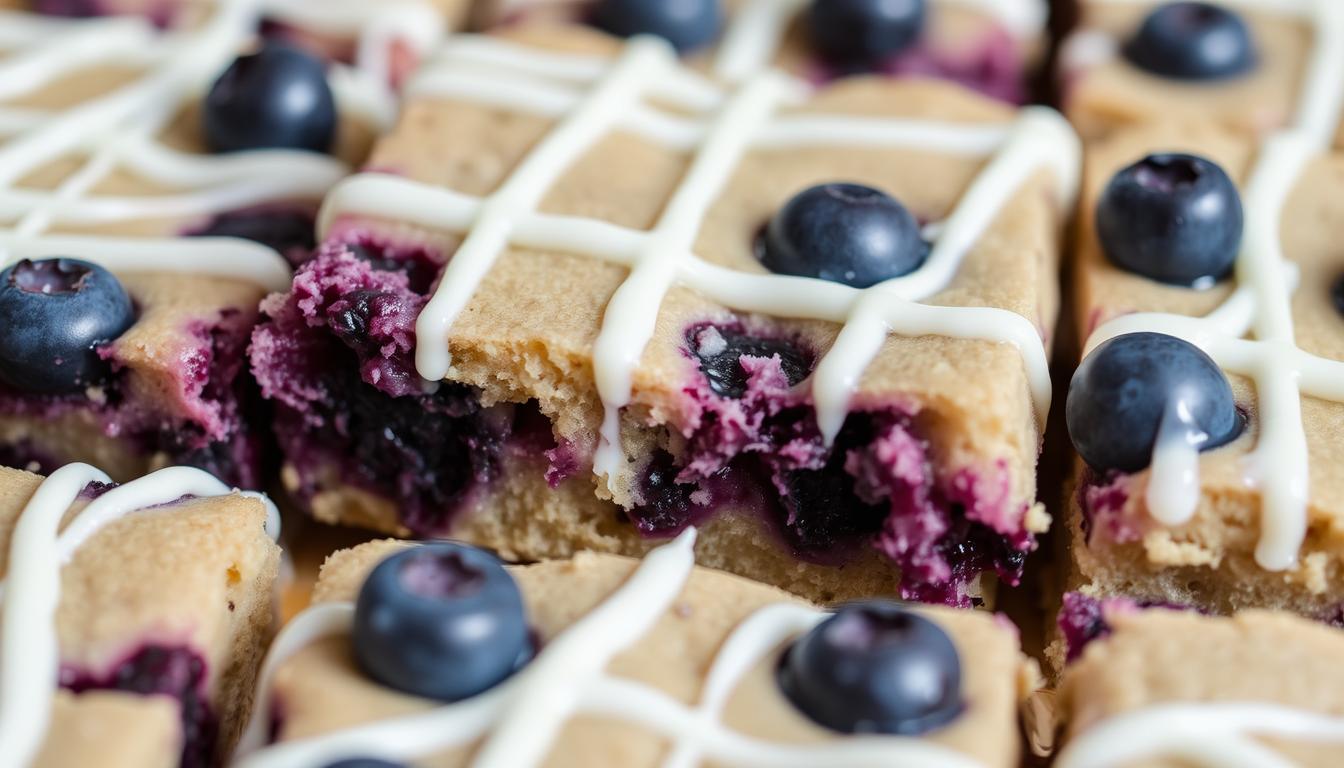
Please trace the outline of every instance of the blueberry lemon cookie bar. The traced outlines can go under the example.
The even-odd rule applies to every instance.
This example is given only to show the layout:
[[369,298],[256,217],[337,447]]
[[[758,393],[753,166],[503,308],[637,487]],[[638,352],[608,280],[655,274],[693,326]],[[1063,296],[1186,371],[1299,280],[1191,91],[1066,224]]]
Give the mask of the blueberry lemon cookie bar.
[[49,470],[73,459],[94,462],[120,481],[164,464],[185,463],[206,468],[232,483],[258,486],[262,439],[249,423],[257,400],[246,384],[245,349],[260,297],[289,282],[287,262],[310,253],[314,212],[323,193],[366,154],[390,98],[381,84],[330,74],[319,60],[294,48],[273,43],[247,55],[256,17],[245,3],[223,3],[201,27],[161,34],[138,18],[71,20],[11,11],[0,18],[0,306],[0,462]]
[[1044,0],[910,0],[906,2],[775,0],[691,0],[681,3],[661,3],[644,0],[488,0],[479,7],[483,25],[524,26],[579,22],[623,38],[645,33],[665,38],[694,65],[721,79],[738,82],[774,65],[818,83],[857,73],[947,79],[1008,102],[1025,102],[1030,76],[1044,47],[1048,9]]
[[1227,2],[1133,2],[1126,0],[1082,0],[1079,26],[1063,44],[1059,64],[1066,112],[1085,138],[1098,137],[1117,127],[1167,119],[1208,119],[1258,138],[1301,121],[1306,115],[1333,112],[1344,91],[1330,75],[1344,56],[1344,6],[1330,0],[1279,2],[1260,0],[1231,0]]
[[[1069,433],[1081,457],[1068,519],[1071,561],[1068,585],[1094,598],[1127,597],[1138,602],[1181,605],[1222,613],[1250,607],[1282,608],[1337,622],[1344,604],[1344,484],[1338,437],[1344,425],[1344,330],[1336,243],[1326,223],[1341,215],[1337,190],[1344,159],[1328,153],[1338,120],[1338,101],[1331,111],[1307,110],[1300,122],[1259,142],[1214,123],[1156,124],[1117,132],[1089,150],[1081,215],[1076,292],[1079,324],[1087,340],[1085,357],[1070,385],[1066,410]],[[1344,64],[1308,76],[1340,83]]]
[[1125,766],[1186,766],[1267,765],[1318,768],[1337,766],[1344,749],[1344,697],[1337,660],[1344,654],[1344,632],[1287,614],[1252,611],[1227,619],[1156,609],[1129,613],[1115,619],[1112,635],[1091,643],[1065,674],[1057,702],[1065,727],[1064,747],[1054,764],[1062,768],[1121,768]]
[[651,37],[620,45],[578,29],[555,29],[546,48],[487,38],[454,40],[410,87],[411,100],[397,128],[380,142],[371,164],[390,173],[357,176],[328,196],[322,220],[323,246],[286,293],[269,298],[251,349],[253,371],[276,408],[286,484],[318,518],[403,534],[453,534],[522,558],[559,557],[583,548],[634,554],[694,523],[703,525],[700,561],[827,601],[849,593],[888,594],[959,604],[985,597],[982,575],[1015,580],[1047,517],[1035,504],[1035,461],[1050,392],[1043,336],[1053,323],[1059,222],[1072,196],[1076,139],[1058,115],[1042,108],[1016,112],[947,84],[854,78],[812,95],[797,82],[772,73],[725,91],[679,65],[670,47]]
[[641,561],[590,553],[568,560],[506,569],[492,554],[458,543],[375,542],[332,555],[323,569],[314,605],[282,631],[266,660],[256,714],[240,748],[239,766],[324,766],[358,758],[440,766],[622,765],[910,766],[1017,766],[1017,706],[1037,678],[1017,645],[1016,629],[990,615],[877,600],[850,604],[829,615],[770,587],[694,566],[690,530]]
[[263,496],[235,492],[203,471],[175,466],[118,486],[92,466],[73,463],[45,478],[12,469],[0,469],[0,691],[0,763],[48,768],[78,765],[154,768],[211,766],[227,755],[249,710],[256,673],[272,614],[272,593],[280,552],[273,541],[275,510]]

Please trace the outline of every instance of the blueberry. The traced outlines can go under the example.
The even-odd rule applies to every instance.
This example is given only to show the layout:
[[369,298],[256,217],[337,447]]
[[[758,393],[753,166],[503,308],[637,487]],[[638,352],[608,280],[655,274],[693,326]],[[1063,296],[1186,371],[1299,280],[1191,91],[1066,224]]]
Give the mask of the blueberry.
[[371,572],[357,599],[352,638],[354,654],[364,672],[382,684],[409,694],[451,702],[473,697],[502,682],[531,657],[532,645],[519,589],[500,561],[488,552],[457,543],[441,542],[408,549],[384,560]]
[[925,733],[948,724],[964,710],[961,692],[961,671],[958,653],[951,639],[939,626],[893,601],[874,600],[845,605],[794,643],[786,653],[778,670],[778,680],[784,694],[811,719],[827,728],[846,733],[877,733],[911,736]]
[[189,234],[194,237],[234,237],[252,241],[269,247],[285,257],[293,267],[305,262],[316,246],[315,223],[314,217],[310,212],[296,209],[276,209],[226,212],[217,216],[203,228]]
[[205,135],[209,148],[215,152],[267,149],[296,149],[325,152],[332,146],[337,125],[337,109],[323,63],[316,57],[298,48],[272,41],[266,43],[259,52],[237,58],[212,86],[205,100],[203,118]]
[[750,376],[740,361],[744,357],[772,358],[779,356],[781,369],[790,385],[796,385],[810,374],[813,362],[811,357],[790,341],[752,336],[730,328],[704,325],[693,328],[687,334],[688,344],[699,363],[699,367],[713,392],[720,397],[740,399],[746,392]]
[[1228,381],[1215,362],[1197,347],[1179,338],[1158,333],[1144,332],[1118,336],[1100,345],[1086,357],[1073,376],[1067,398],[1066,417],[1068,432],[1077,451],[1090,466],[1100,471],[1136,472],[1148,466],[1163,418],[1172,409],[1187,421],[1188,440],[1203,451],[1227,444],[1239,435],[1243,425]]
[[593,10],[591,20],[594,25],[614,35],[625,37],[648,34],[664,38],[680,52],[689,52],[706,46],[717,37],[722,26],[723,14],[719,0],[601,0]]
[[812,43],[822,57],[836,65],[870,67],[912,46],[921,36],[926,16],[926,0],[812,0],[807,19]]
[[856,184],[834,183],[812,187],[798,194],[776,213],[767,226],[759,254],[761,262],[775,273],[819,278],[861,288],[910,273],[922,265],[928,254],[927,244],[921,239],[919,223],[898,201],[880,191]]
[[1203,2],[1176,2],[1160,6],[1148,15],[1133,38],[1124,45],[1123,52],[1127,59],[1138,67],[1154,74],[1174,79],[1202,81],[1232,78],[1253,70],[1258,60],[1249,28],[1239,16],[1226,8]]
[[18,390],[46,394],[71,393],[101,382],[109,373],[109,365],[100,357],[98,348],[122,335],[135,321],[131,299],[116,277],[98,265],[76,259],[55,257],[36,261],[22,260],[0,272],[0,327],[7,331],[0,335],[0,381]]
[[1103,250],[1111,261],[1122,268],[1160,282],[1185,286],[1201,286],[1229,275],[1241,245],[1244,212],[1236,185],[1218,165],[1201,157],[1182,154],[1153,154],[1116,173],[1102,194],[1096,209],[1096,228]]

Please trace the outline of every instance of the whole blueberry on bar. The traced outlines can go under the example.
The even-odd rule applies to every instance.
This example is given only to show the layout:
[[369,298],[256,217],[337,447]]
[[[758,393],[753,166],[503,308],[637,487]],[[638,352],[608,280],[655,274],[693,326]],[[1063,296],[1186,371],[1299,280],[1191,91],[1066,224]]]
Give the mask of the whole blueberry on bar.
[[930,250],[921,237],[918,221],[901,203],[881,191],[857,184],[831,183],[812,187],[798,194],[776,213],[767,226],[758,254],[764,266],[776,273],[818,278],[861,288],[910,273],[923,264]]
[[98,347],[119,338],[135,321],[131,299],[117,278],[98,265],[72,258],[50,258],[34,261],[22,260],[0,272],[0,362],[0,381],[18,390],[43,394],[73,393],[103,380],[110,370],[107,363],[99,356]]
[[685,53],[705,47],[717,37],[722,26],[723,13],[719,0],[601,0],[592,11],[591,21],[597,27],[620,37],[630,37],[638,35],[653,35],[665,39],[680,52]]
[[1243,424],[1228,380],[1215,362],[1196,346],[1175,336],[1149,332],[1121,335],[1103,343],[1084,359],[1072,378],[1066,402],[1066,424],[1075,449],[1092,468],[1102,471],[1138,472],[1149,465],[1162,423],[1169,413],[1183,421],[1189,443],[1204,451],[1228,444],[1240,434]]
[[795,642],[785,655],[778,670],[779,685],[787,697],[812,720],[830,729],[847,733],[876,733],[911,736],[925,733],[948,724],[964,710],[961,691],[961,664],[954,643],[938,625],[895,602],[876,600],[846,605]]
[[915,45],[922,33],[926,16],[926,0],[813,0],[808,11],[807,22],[812,44],[824,59],[836,65],[870,67]]
[[499,684],[529,659],[533,651],[520,590],[498,559],[488,552],[461,544],[446,542],[414,547],[387,558],[372,571],[357,597],[352,637],[354,655],[364,672],[380,683],[406,693],[450,702],[470,698]]
[[237,58],[212,86],[204,103],[203,123],[208,146],[216,153],[262,149],[293,149],[327,152],[333,144],[337,122],[337,110],[323,62],[303,50],[270,40],[258,52]]
[[1234,266],[1242,240],[1243,210],[1237,187],[1219,165],[1201,157],[1184,154],[1153,154],[1116,173],[1104,191],[1096,209],[1097,233],[1106,256],[1119,267],[1160,282],[1184,286],[1204,286],[1227,276]]
[[1256,66],[1257,56],[1249,27],[1236,13],[1220,6],[1201,2],[1176,2],[1160,6],[1148,15],[1133,38],[1126,43],[1123,50],[1125,57],[1136,66],[1154,74],[1174,79],[1204,81],[1232,78],[1246,73]]

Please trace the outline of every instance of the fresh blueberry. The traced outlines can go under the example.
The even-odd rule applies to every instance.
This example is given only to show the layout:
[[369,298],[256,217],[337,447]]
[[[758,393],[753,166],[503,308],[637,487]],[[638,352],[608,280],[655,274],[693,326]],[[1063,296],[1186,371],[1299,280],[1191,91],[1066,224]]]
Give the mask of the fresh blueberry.
[[1182,154],[1153,154],[1116,173],[1104,191],[1096,208],[1096,228],[1103,250],[1112,262],[1127,270],[1160,282],[1185,286],[1201,286],[1225,277],[1231,270],[1238,254],[1243,233],[1243,209],[1236,185],[1217,164],[1197,156]]
[[1255,67],[1257,60],[1255,45],[1248,26],[1236,13],[1220,6],[1202,2],[1175,2],[1160,6],[1148,15],[1133,38],[1126,43],[1123,50],[1127,59],[1140,68],[1157,75],[1180,80],[1205,81],[1231,78],[1244,74]]
[[1090,466],[1099,471],[1137,472],[1149,465],[1161,424],[1169,412],[1184,420],[1189,442],[1203,451],[1227,444],[1239,435],[1243,425],[1228,381],[1215,362],[1197,347],[1181,339],[1160,333],[1142,332],[1119,336],[1103,343],[1084,359],[1072,378],[1066,404],[1067,428],[1076,450]]
[[776,213],[767,226],[759,256],[764,266],[776,273],[819,278],[861,288],[910,273],[922,265],[928,254],[928,246],[921,238],[919,224],[905,207],[883,192],[857,184],[833,183],[813,187],[798,194]]
[[324,768],[406,768],[405,764],[375,758],[357,757],[345,759],[329,764]]
[[591,20],[594,25],[614,35],[625,37],[648,34],[662,37],[683,53],[703,48],[717,37],[721,28],[723,15],[719,0],[601,0],[593,10]]
[[873,600],[844,606],[794,643],[784,656],[778,671],[779,684],[787,697],[812,720],[828,728],[845,733],[877,733],[910,736],[922,734],[946,725],[963,711],[960,658],[952,641],[939,626],[893,601]]
[[502,682],[531,657],[532,645],[519,589],[500,561],[488,552],[457,543],[443,542],[412,548],[387,558],[372,571],[357,599],[352,638],[355,657],[367,675],[387,686],[411,694],[450,702],[470,698]]
[[212,86],[205,100],[203,120],[206,139],[211,150],[218,153],[262,149],[295,149],[324,152],[332,147],[337,123],[337,109],[323,63],[316,57],[298,48],[272,41],[266,43],[259,52],[237,58]]
[[920,38],[926,18],[926,0],[812,0],[807,19],[813,45],[826,61],[843,66],[871,67],[908,48]]
[[769,358],[778,356],[781,368],[790,385],[796,385],[809,375],[813,362],[811,357],[790,341],[752,336],[731,328],[705,325],[697,327],[688,332],[688,343],[712,391],[720,397],[739,399],[745,395],[750,376],[740,361],[744,357]]
[[204,227],[189,234],[194,237],[234,237],[252,241],[269,247],[283,256],[295,267],[307,260],[316,246],[314,215],[309,210],[287,209],[233,211],[218,215]]
[[36,261],[22,260],[0,272],[0,327],[7,331],[0,335],[0,381],[20,391],[51,394],[75,392],[101,381],[109,374],[109,365],[100,357],[98,347],[118,338],[135,322],[132,300],[116,277],[98,265],[71,258],[49,258]]

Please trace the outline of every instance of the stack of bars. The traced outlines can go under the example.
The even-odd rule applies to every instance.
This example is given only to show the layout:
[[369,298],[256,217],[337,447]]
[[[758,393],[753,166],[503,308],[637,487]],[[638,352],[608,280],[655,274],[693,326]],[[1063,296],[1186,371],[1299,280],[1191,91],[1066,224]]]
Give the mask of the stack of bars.
[[666,0],[0,0],[0,768],[129,767],[1022,768],[1334,768],[1344,754],[1344,265],[1333,236],[1344,185],[1344,5],[1336,0]]

